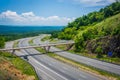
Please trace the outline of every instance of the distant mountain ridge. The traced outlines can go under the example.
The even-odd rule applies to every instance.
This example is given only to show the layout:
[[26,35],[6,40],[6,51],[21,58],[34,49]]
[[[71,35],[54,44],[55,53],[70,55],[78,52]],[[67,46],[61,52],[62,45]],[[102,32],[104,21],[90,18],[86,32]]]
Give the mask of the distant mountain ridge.
[[46,32],[59,31],[63,29],[65,27],[63,26],[12,26],[4,25],[0,25],[0,34],[13,33],[20,33],[33,32]]

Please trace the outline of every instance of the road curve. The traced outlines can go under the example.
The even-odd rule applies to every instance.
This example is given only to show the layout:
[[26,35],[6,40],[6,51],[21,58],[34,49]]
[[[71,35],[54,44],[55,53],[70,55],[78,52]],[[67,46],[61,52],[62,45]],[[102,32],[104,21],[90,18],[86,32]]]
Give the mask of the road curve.
[[[25,54],[22,56],[27,56],[28,62],[33,65],[33,66],[36,70],[38,76],[40,80],[65,80],[61,77],[58,76],[60,75],[56,73],[45,66],[40,62],[39,61],[38,59],[40,58],[41,60],[42,58],[38,57],[43,55],[38,55],[38,51],[37,53],[35,52],[33,51],[35,50],[29,49],[24,49],[26,50],[21,50],[22,54]],[[28,42],[29,39],[24,39],[20,41],[19,40],[19,45],[17,46],[21,47],[29,45]],[[37,60],[36,58],[37,56]]]
[[[113,64],[101,61],[89,58],[74,54],[72,54],[69,52],[64,51],[65,52],[58,52],[59,51],[63,51],[61,50],[60,49],[53,47],[51,47],[50,50],[52,52],[54,52],[54,53],[67,58],[78,62],[81,63],[92,66],[99,69],[107,71],[111,73],[114,73],[120,75],[120,66],[118,65]],[[35,39],[33,40],[34,44],[39,44],[44,42],[41,42],[39,37],[35,37],[37,38],[33,38]],[[55,52],[56,50],[57,52]]]
[[[41,54],[41,53],[34,49],[24,49],[26,50],[21,50],[21,52],[26,54],[27,56],[28,54],[28,58],[29,60],[28,61],[38,70],[38,74],[42,80],[105,80],[105,78],[102,78],[86,72],[82,70],[79,70],[71,66],[56,60],[50,57],[49,57],[46,55]],[[19,47],[23,47],[29,45],[28,42],[31,38],[29,38],[19,41]]]

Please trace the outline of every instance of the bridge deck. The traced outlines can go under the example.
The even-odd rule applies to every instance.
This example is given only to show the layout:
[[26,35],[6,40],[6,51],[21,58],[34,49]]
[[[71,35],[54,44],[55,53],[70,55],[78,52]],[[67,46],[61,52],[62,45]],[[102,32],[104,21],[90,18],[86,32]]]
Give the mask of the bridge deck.
[[52,46],[63,45],[67,45],[74,44],[74,42],[68,42],[64,43],[49,43],[43,44],[39,44],[35,46],[29,46],[23,47],[11,48],[0,49],[0,51],[4,51],[15,50],[26,49],[33,48],[46,47]]

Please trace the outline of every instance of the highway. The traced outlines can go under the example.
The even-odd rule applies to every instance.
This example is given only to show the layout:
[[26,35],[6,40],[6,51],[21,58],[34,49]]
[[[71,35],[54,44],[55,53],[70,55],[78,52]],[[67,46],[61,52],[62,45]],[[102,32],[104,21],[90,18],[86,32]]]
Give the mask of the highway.
[[[89,58],[74,54],[73,54],[69,52],[63,51],[57,48],[53,47],[51,47],[50,50],[51,52],[55,52],[54,53],[67,58],[78,62],[81,63],[91,66],[92,66],[99,69],[107,71],[113,73],[120,75],[120,66],[118,65],[113,64],[101,61]],[[41,42],[39,37],[38,37],[33,40],[34,44],[35,44],[44,43],[42,42]],[[49,41],[45,41],[47,42],[43,42],[45,43],[49,43]]]
[[[37,73],[39,78],[42,80],[108,80],[102,77],[99,77],[92,74],[86,72],[80,69],[77,69],[71,66],[59,61],[47,56],[48,55],[42,54],[36,50],[32,48],[31,49],[27,49],[21,50],[20,51],[18,54],[16,53],[18,55],[23,58],[25,57],[23,56],[27,56],[28,61],[35,69]],[[25,39],[21,39],[19,42],[18,47],[24,47],[29,45],[28,41],[32,39],[30,38],[23,38]]]

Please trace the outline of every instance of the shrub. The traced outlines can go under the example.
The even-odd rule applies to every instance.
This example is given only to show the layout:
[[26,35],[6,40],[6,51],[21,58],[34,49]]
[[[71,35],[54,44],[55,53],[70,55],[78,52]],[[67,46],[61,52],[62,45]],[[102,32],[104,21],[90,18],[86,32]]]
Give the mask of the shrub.
[[99,53],[97,54],[103,53],[103,50],[101,46],[99,46],[95,49],[95,53]]

